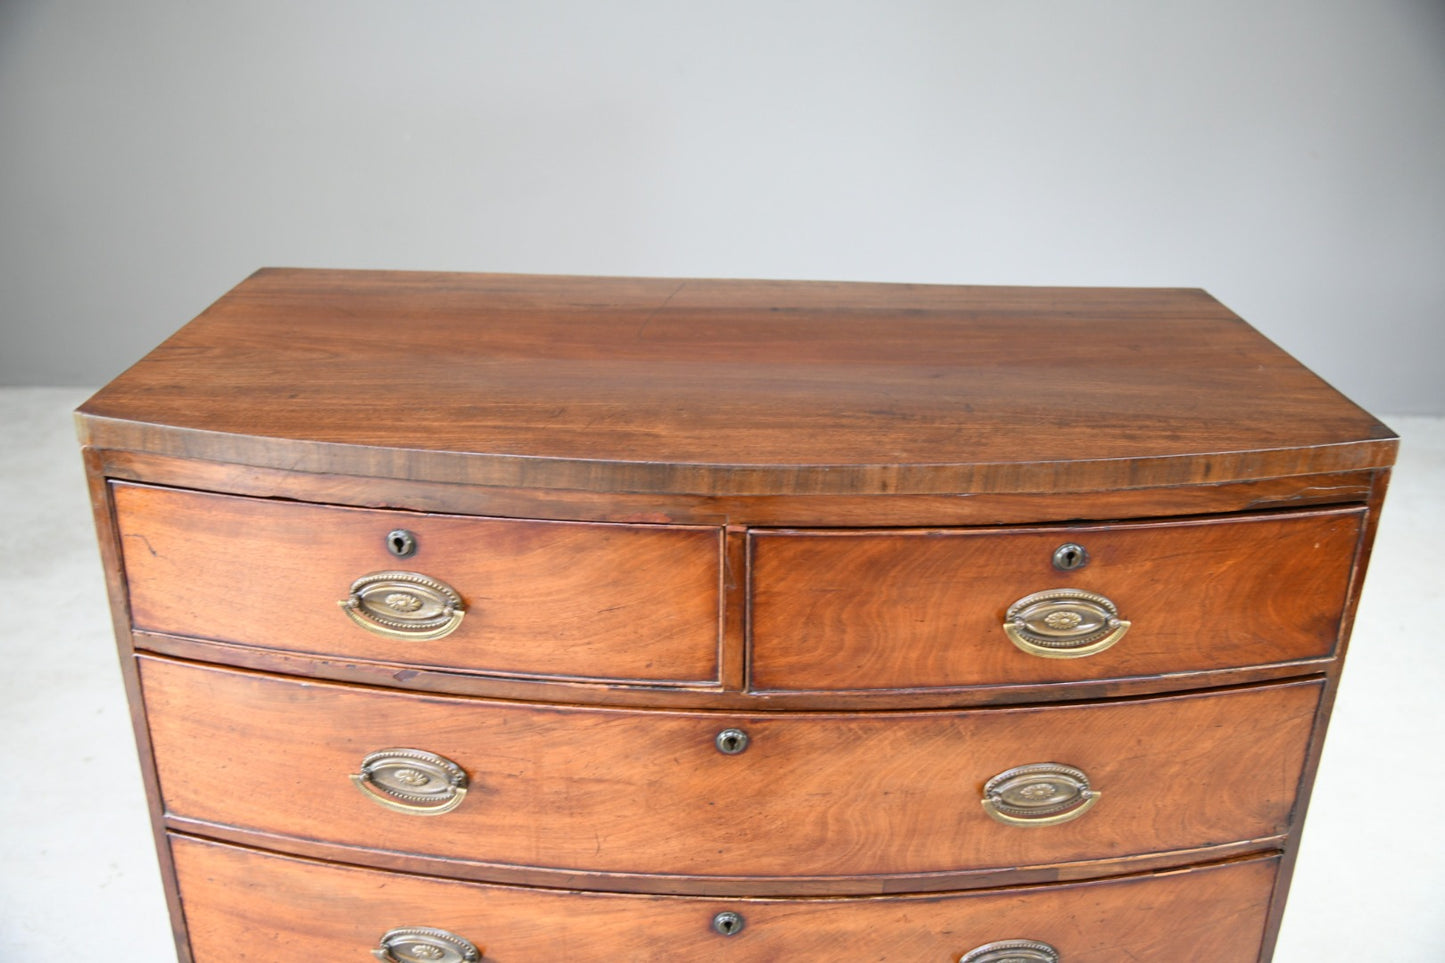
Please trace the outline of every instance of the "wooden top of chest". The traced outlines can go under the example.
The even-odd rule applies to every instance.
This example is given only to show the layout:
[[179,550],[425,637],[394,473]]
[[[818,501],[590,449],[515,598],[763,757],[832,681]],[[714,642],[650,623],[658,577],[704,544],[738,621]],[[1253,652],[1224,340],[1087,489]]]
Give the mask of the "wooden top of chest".
[[602,491],[736,495],[1090,491],[1223,482],[1383,467],[1394,461],[1395,435],[1203,292],[1180,289],[1079,289],[760,281],[599,278],[358,271],[265,269],[247,279],[91,399],[77,414],[83,441],[93,446],[299,471],[477,484]]

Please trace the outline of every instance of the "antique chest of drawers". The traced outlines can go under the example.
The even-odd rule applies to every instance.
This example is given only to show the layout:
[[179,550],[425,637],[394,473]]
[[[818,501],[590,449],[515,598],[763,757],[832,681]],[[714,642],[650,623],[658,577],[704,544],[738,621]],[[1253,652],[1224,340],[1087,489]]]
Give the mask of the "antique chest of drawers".
[[196,963],[354,961],[936,961],[940,963],[1246,962],[1269,959],[1395,443],[1393,435],[1201,291],[1007,288],[265,270],[248,279],[89,401],[77,414],[180,959]]

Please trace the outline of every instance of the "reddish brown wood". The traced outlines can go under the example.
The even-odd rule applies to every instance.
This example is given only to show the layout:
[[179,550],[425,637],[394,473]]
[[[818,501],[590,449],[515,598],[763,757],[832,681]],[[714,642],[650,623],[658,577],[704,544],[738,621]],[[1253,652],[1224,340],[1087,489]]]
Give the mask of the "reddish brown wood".
[[[172,841],[187,896],[187,911],[196,963],[312,963],[316,960],[363,960],[390,927],[402,925],[438,926],[471,940],[497,963],[567,959],[568,963],[697,963],[831,960],[839,955],[870,961],[951,961],[979,945],[1006,938],[1045,940],[1057,948],[1068,963],[1116,963],[1127,960],[1185,963],[1255,963],[1265,901],[1276,864],[1269,858],[1198,867],[1168,874],[957,895],[814,900],[727,899],[589,894],[461,883],[314,863],[177,837]],[[746,922],[740,934],[723,938],[709,928],[715,913],[739,912]]]
[[833,877],[791,877],[782,896],[776,880],[754,878],[647,876],[589,871],[569,871],[485,863],[348,845],[244,829],[198,819],[169,815],[163,821],[171,832],[306,858],[392,871],[454,879],[554,889],[575,889],[601,893],[711,896],[830,897],[952,892],[1081,880],[1172,870],[1208,862],[1277,854],[1288,838],[1284,835],[1132,856],[1018,867],[848,879]]
[[725,689],[735,692],[744,689],[747,670],[746,658],[747,608],[747,530],[740,527],[731,527],[725,530],[725,547],[723,560],[721,593],[723,604],[722,680]]
[[1370,494],[1371,475],[1368,471],[1260,479],[1246,482],[1097,492],[1005,493],[918,495],[705,496],[665,493],[602,493],[561,490],[462,486],[410,480],[307,474],[122,451],[94,449],[107,477],[195,489],[374,508],[403,507],[419,511],[566,520],[760,526],[909,526],[1011,524],[1105,518],[1113,519],[1218,513],[1364,502]]
[[[717,684],[719,669],[721,534],[719,529],[473,518],[326,507],[117,484],[115,497],[134,622],[138,628],[225,640],[301,652],[516,675]],[[388,639],[351,623],[338,604],[361,575],[397,569],[422,573],[455,587],[469,608],[458,630],[441,640],[421,641]],[[398,560],[385,547],[393,529],[409,529],[417,535],[416,555]]]
[[[257,273],[78,411],[121,652],[183,961],[361,959],[389,924],[485,926],[488,961],[606,960],[953,959],[976,944],[1009,935],[1060,940],[1067,961],[1269,959],[1395,437],[1201,291],[989,288],[268,270]],[[1042,661],[1013,649],[999,624],[1016,597],[1063,584],[1111,596],[1135,626],[1116,648],[1080,661]],[[433,643],[389,642],[351,625],[335,605],[360,573],[399,568],[424,571],[461,588],[470,612],[456,635]],[[474,777],[468,801],[447,816],[413,818],[375,808],[346,779],[370,749],[418,745],[459,758]],[[1067,762],[1093,775],[1103,801],[1076,823],[1022,830],[988,821],[977,799],[988,775],[1037,760]],[[1091,567],[1061,576],[1047,558],[1062,538],[1087,543]],[[400,523],[422,535],[422,552],[398,565],[380,539]],[[740,906],[751,922],[726,941],[706,928],[714,911]],[[717,754],[711,738],[729,724],[755,739],[740,757]],[[334,862],[332,866],[176,837],[169,830]]]
[[1327,677],[1318,712],[1318,718],[1301,773],[1300,790],[1295,810],[1296,830],[1287,837],[1274,892],[1260,959],[1266,961],[1272,958],[1301,843],[1303,830],[1332,710],[1341,680],[1340,669],[1344,659],[1377,529],[1391,473],[1387,468],[1376,473],[1369,498],[1367,522],[1361,532],[1354,556],[1348,600],[1341,621],[1341,648],[1335,670]]
[[1383,467],[1393,461],[1394,435],[1201,291],[973,287],[267,270],[256,273],[81,408],[82,439],[89,445],[309,472],[535,488],[708,494],[1050,492],[1207,483]]
[[1025,685],[988,685],[953,688],[932,686],[901,690],[827,690],[751,692],[705,686],[630,684],[506,678],[394,663],[377,663],[291,653],[270,649],[141,632],[134,634],[136,650],[183,659],[347,683],[510,700],[639,707],[728,709],[745,711],[851,709],[960,708],[1149,695],[1164,692],[1253,684],[1320,674],[1332,669],[1332,659],[1317,659],[1260,666],[1119,680]]
[[[754,532],[752,538],[752,686],[757,689],[872,689],[1100,680],[1289,662],[1333,654],[1364,511],[1353,509],[1127,525],[1092,525],[1045,529],[931,530],[915,532],[817,531]],[[1122,641],[1095,655],[1070,659],[1039,658],[1014,647],[1002,630],[1006,609],[1034,592],[1067,587],[1102,594],[1133,624]],[[1053,552],[1066,542],[1083,545],[1091,559],[1084,568],[1062,573],[1052,566]]]
[[[785,894],[790,877],[858,879],[1103,859],[1275,836],[1286,831],[1318,699],[1319,683],[1292,683],[1203,695],[1036,709],[788,716],[591,709],[422,697],[253,675],[143,658],[141,672],[166,810],[179,816],[293,836],[484,863],[641,876],[774,879]],[[462,806],[444,816],[417,818],[384,810],[349,784],[348,776],[372,750],[404,746],[439,753],[466,769],[474,785]],[[1104,796],[1092,812],[1064,826],[1018,828],[991,821],[980,804],[983,783],[1017,765],[1058,761],[1085,770]],[[742,755],[724,756],[714,747],[715,734],[727,727],[741,727],[753,740]]]
[[109,485],[103,471],[102,460],[94,449],[84,449],[84,460],[99,551],[104,566],[109,605],[132,728],[137,746],[142,779],[150,805],[149,814],[179,963],[192,963],[171,854],[167,841],[162,810],[158,803],[160,792],[131,633],[129,603],[122,565],[120,542]]

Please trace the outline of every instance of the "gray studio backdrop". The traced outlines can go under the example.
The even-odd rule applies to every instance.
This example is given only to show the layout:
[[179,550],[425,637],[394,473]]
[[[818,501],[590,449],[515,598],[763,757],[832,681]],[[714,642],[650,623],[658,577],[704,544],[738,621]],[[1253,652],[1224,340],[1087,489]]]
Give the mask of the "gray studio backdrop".
[[1241,0],[754,2],[409,2],[0,0],[0,384],[100,384],[259,265],[1097,285],[1201,285],[1367,407],[1383,411],[1445,414],[1445,5],[1438,0]]

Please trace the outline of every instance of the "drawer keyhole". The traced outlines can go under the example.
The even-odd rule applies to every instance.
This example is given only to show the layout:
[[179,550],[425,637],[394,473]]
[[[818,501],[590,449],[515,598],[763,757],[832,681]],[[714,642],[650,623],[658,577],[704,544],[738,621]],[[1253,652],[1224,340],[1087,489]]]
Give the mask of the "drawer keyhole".
[[1075,543],[1067,543],[1058,547],[1053,554],[1052,558],[1053,566],[1060,571],[1073,571],[1081,568],[1088,564],[1089,556],[1086,550],[1082,546]]
[[411,531],[403,529],[392,530],[387,536],[386,541],[388,551],[397,558],[406,558],[415,554],[417,547],[417,538]]
[[725,936],[737,935],[744,927],[744,919],[740,914],[730,911],[717,913],[712,922],[713,929],[718,933]]
[[744,731],[734,728],[729,728],[718,733],[715,740],[716,748],[722,753],[728,755],[736,755],[745,751],[749,743],[749,737]]

